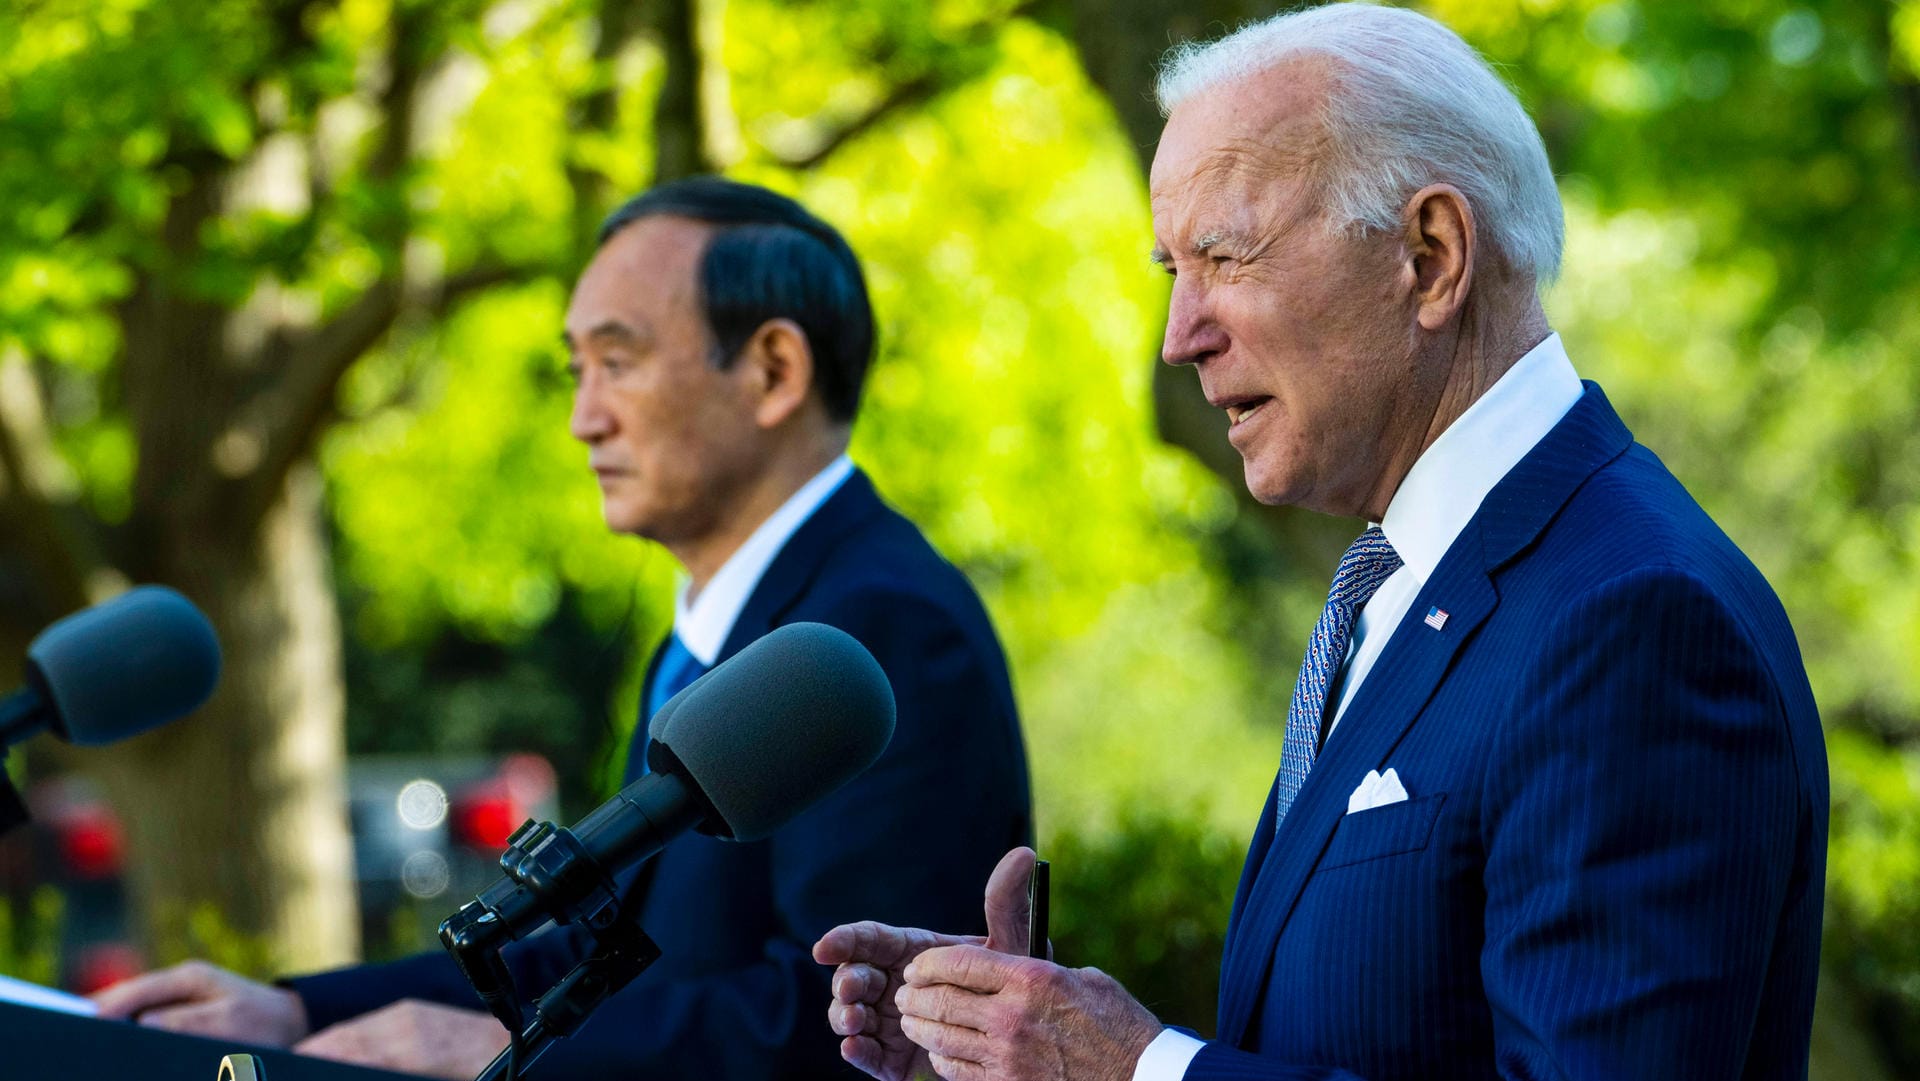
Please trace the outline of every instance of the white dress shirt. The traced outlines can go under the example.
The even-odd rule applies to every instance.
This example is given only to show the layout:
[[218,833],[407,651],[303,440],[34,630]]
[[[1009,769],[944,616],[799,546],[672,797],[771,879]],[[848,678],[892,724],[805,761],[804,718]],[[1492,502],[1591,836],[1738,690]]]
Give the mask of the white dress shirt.
[[683,580],[676,596],[673,632],[701,664],[712,668],[747,601],[768,568],[791,537],[850,476],[854,466],[844,453],[797,490],[728,558],[696,597],[689,598],[691,582]]
[[[1379,526],[1403,562],[1360,611],[1342,670],[1340,702],[1328,727],[1328,739],[1350,702],[1439,563],[1491,490],[1568,413],[1584,390],[1558,335],[1553,333],[1519,360],[1428,447],[1400,483]],[[1198,1038],[1167,1028],[1150,1044],[1137,1063],[1133,1081],[1179,1081],[1203,1044]]]

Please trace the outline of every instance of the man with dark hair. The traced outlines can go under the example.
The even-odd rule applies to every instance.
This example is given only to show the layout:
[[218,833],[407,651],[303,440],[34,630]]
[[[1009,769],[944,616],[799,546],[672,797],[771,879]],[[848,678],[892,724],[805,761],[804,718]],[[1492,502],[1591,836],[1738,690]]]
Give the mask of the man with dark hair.
[[[530,1072],[537,1077],[812,1077],[842,1072],[834,1038],[812,1021],[829,985],[807,948],[829,926],[879,910],[904,923],[977,925],[969,887],[1030,832],[1027,777],[1005,662],[985,613],[965,579],[933,551],[912,525],[884,505],[845,454],[875,336],[860,264],[837,232],[783,195],[711,177],[656,187],[619,208],[602,227],[597,253],[575,287],[564,331],[576,385],[571,430],[588,448],[609,528],[661,542],[687,569],[671,635],[651,659],[626,777],[642,772],[645,720],[679,689],[776,626],[805,620],[838,626],[868,646],[892,682],[899,712],[894,740],[876,766],[763,842],[739,844],[686,834],[621,881],[628,905],[665,955],[570,1038],[555,1044]],[[474,1076],[507,1041],[447,956],[436,953],[261,985],[197,962],[150,974],[101,993],[102,1012],[172,1029],[277,1044],[345,1060],[453,1078]],[[543,992],[592,947],[587,936],[565,927],[511,946],[506,959],[522,997]],[[889,854],[937,837],[939,858],[894,862]],[[879,859],[890,863],[886,874],[863,873]]]

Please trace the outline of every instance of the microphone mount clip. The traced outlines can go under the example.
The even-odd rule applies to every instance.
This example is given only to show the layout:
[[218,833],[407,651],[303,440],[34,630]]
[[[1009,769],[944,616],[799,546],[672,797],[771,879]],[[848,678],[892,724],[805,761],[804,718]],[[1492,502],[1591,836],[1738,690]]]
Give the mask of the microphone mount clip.
[[[662,954],[656,944],[623,914],[619,895],[606,871],[569,828],[529,819],[511,835],[499,862],[505,876],[440,924],[439,938],[486,1005],[510,1032],[512,1042],[475,1081],[514,1081],[555,1039],[570,1036],[604,1000],[619,991]],[[534,1018],[528,1022],[501,951],[510,942],[549,922],[579,924],[595,937],[596,949],[534,1003]]]

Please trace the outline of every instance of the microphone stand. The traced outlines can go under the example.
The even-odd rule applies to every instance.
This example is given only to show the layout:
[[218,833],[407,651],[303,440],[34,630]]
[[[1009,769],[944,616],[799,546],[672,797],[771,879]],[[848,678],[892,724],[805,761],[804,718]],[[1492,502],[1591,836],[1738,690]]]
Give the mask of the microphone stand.
[[29,811],[5,769],[5,756],[11,744],[24,739],[46,727],[45,714],[40,708],[42,697],[33,691],[22,691],[0,701],[0,835],[30,821]]
[[[499,862],[506,876],[441,924],[438,935],[484,1003],[510,1033],[510,1044],[474,1081],[518,1081],[521,1072],[539,1058],[554,1040],[572,1035],[600,1004],[627,985],[662,954],[657,945],[639,928],[600,867],[567,828],[529,819],[511,836]],[[535,1002],[532,1020],[528,1022],[500,950],[517,936],[511,931],[530,912],[554,912],[556,923],[580,923],[595,937],[595,949]]]
[[624,919],[605,931],[596,933],[596,949],[535,1003],[533,1019],[514,1035],[513,1042],[478,1075],[475,1081],[517,1081],[520,1072],[537,1060],[554,1040],[571,1036],[599,1005],[621,989],[660,956],[661,951],[645,933]]
[[5,750],[0,747],[0,834],[4,834],[30,820],[30,814],[21,796],[5,771]]

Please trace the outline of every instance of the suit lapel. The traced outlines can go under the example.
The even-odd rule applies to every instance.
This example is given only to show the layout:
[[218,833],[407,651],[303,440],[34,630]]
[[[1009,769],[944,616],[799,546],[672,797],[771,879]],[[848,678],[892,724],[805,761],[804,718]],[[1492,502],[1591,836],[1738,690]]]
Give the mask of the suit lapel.
[[792,534],[749,595],[715,662],[725,661],[776,626],[781,616],[800,599],[835,546],[849,533],[885,509],[864,472],[856,469],[824,503]]
[[1590,383],[1580,401],[1488,495],[1409,608],[1409,617],[1420,616],[1436,606],[1449,614],[1438,631],[1419,618],[1404,617],[1328,741],[1285,819],[1273,832],[1271,799],[1244,871],[1222,967],[1219,1036],[1228,1043],[1241,1043],[1266,987],[1275,946],[1312,871],[1345,812],[1347,796],[1369,770],[1381,768],[1447,673],[1456,655],[1499,604],[1491,575],[1531,542],[1586,479],[1630,446],[1631,437],[1597,386]]
[[1494,608],[1497,601],[1483,569],[1450,553],[1413,605],[1418,612],[1436,604],[1450,612],[1444,630],[1435,632],[1418,620],[1403,620],[1320,754],[1254,876],[1236,938],[1223,963],[1220,1036],[1234,1043],[1241,1038],[1263,987],[1277,939],[1305,883],[1346,809],[1346,798],[1369,769],[1377,768],[1432,694],[1459,648]]

